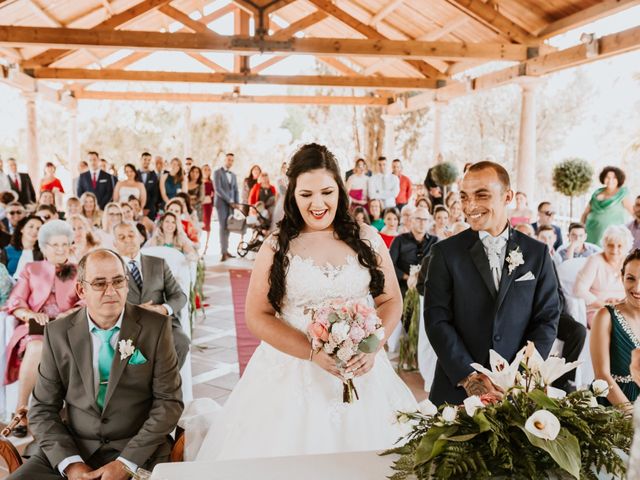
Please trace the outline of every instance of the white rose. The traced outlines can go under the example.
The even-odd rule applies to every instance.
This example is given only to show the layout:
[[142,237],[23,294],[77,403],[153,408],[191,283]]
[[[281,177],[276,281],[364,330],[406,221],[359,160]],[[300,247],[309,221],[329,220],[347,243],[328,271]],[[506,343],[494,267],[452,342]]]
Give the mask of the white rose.
[[525,429],[532,434],[539,438],[547,440],[555,440],[559,433],[561,427],[558,418],[550,412],[546,410],[538,410],[531,415],[527,420],[525,424]]
[[341,360],[345,364],[352,358],[353,354],[351,349],[343,346],[343,347],[338,350],[337,355],[338,359]]
[[347,339],[350,329],[350,325],[345,322],[337,322],[332,325],[331,332],[331,336],[333,340],[336,344],[340,344]]
[[596,396],[605,397],[608,395],[609,389],[609,385],[605,380],[601,379],[596,379],[592,384],[592,389],[594,393]]
[[418,409],[421,414],[427,416],[433,416],[437,414],[438,410],[436,406],[428,399],[424,400],[418,404]]
[[599,405],[596,398],[592,396],[589,399],[589,405],[591,408],[595,408]]
[[480,399],[480,397],[476,395],[473,395],[466,398],[463,403],[467,414],[470,418],[474,416],[477,409],[484,408],[484,405]]
[[447,406],[443,409],[442,413],[442,417],[444,421],[448,423],[452,423],[456,420],[457,416],[457,408],[452,406]]

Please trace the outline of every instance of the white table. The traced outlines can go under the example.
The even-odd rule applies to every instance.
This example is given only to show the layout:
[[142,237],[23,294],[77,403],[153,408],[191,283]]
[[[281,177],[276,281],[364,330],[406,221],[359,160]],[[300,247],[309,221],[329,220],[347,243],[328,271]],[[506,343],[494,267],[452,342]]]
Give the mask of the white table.
[[373,480],[377,479],[384,480],[392,474],[391,464],[396,456],[379,456],[377,452],[369,451],[337,454],[315,455],[247,459],[213,462],[198,462],[166,463],[157,465],[150,480],[177,480],[196,479],[219,480],[247,480],[251,479],[272,480],[294,479],[298,478],[308,480]]

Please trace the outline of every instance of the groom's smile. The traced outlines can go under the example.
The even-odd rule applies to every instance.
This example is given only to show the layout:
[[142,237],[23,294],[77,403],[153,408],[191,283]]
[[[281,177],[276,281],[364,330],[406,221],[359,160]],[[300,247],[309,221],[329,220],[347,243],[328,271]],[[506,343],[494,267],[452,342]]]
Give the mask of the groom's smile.
[[484,169],[479,171],[469,171],[463,178],[460,195],[464,214],[472,229],[476,231],[486,231],[495,236],[499,235],[504,229],[507,222],[507,207],[513,196],[513,192],[504,186],[493,169]]

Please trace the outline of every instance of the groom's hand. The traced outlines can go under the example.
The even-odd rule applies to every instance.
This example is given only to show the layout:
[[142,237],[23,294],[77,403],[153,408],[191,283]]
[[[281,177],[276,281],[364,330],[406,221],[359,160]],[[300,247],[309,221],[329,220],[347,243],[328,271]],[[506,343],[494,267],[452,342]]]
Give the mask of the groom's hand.
[[82,480],[126,480],[130,478],[130,476],[123,463],[117,460],[111,462],[96,470],[86,473],[82,476]]
[[88,473],[92,471],[91,467],[86,464],[81,462],[79,462],[70,464],[65,470],[64,473],[69,480],[81,480],[84,478],[84,474]]
[[504,392],[500,388],[495,386],[485,374],[472,374],[460,383],[465,390],[468,396],[474,395],[481,396],[487,394],[501,398],[502,398]]

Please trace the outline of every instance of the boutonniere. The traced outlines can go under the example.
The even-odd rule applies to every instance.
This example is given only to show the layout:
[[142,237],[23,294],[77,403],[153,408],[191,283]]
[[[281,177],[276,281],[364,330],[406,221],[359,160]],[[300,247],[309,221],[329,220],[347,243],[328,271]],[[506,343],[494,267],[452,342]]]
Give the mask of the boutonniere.
[[517,247],[510,251],[507,260],[509,266],[508,273],[510,276],[514,270],[519,266],[524,264],[524,260],[523,255],[519,247]]
[[118,348],[120,355],[120,359],[123,360],[131,356],[135,352],[136,348],[133,343],[131,339],[121,340],[118,343]]

